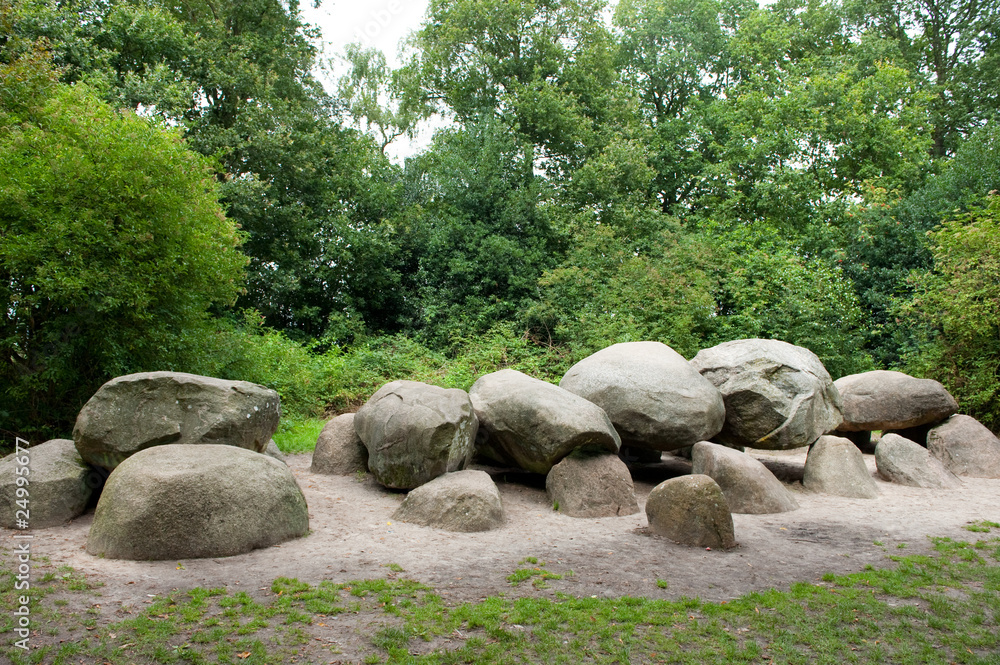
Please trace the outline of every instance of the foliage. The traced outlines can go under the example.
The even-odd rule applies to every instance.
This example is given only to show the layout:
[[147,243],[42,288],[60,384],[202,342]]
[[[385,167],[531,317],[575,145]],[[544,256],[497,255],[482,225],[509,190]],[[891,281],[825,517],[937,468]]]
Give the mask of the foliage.
[[925,332],[924,344],[908,359],[914,372],[941,380],[962,406],[963,412],[975,417],[993,430],[1000,428],[1000,329],[996,314],[1000,305],[1000,196],[992,195],[984,206],[955,217],[930,234],[934,264],[933,271],[915,276],[915,294],[904,310]]
[[142,369],[157,369],[178,359],[177,337],[192,338],[208,331],[208,308],[231,304],[239,292],[245,257],[235,249],[240,241],[234,224],[222,215],[210,161],[188,150],[176,133],[128,112],[117,113],[96,98],[87,87],[56,84],[47,62],[36,54],[0,64],[0,246],[0,291],[5,304],[0,332],[5,422],[22,431],[63,431],[98,385],[114,376]]

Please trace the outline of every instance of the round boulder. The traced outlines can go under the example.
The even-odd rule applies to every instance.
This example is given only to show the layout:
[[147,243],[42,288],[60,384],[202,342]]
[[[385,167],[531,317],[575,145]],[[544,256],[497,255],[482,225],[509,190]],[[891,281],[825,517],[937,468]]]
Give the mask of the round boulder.
[[663,343],[646,341],[615,344],[584,359],[572,366],[559,383],[561,387],[594,403],[605,411],[619,434],[624,445],[658,451],[672,451],[712,437],[719,432],[725,417],[725,408],[720,392],[699,375],[681,355]]
[[[30,528],[42,528],[62,524],[82,514],[92,493],[102,483],[102,474],[87,466],[82,460],[72,440],[56,439],[29,448],[18,454],[12,454],[0,459],[0,525],[9,528],[25,528],[17,521],[25,516],[16,514],[23,509],[27,514],[25,521]],[[20,476],[28,481],[19,497],[17,481]],[[17,474],[17,469],[26,466],[21,462],[27,462],[28,475]]]
[[896,434],[885,434],[880,439],[875,451],[876,466],[880,474],[889,482],[924,488],[952,489],[962,486],[956,476],[946,469],[940,460],[932,456],[927,449],[912,441]]
[[770,450],[793,449],[811,444],[822,435],[835,429],[841,422],[840,398],[830,376],[817,356],[807,349],[777,340],[747,339],[728,342],[700,351],[691,362],[692,366],[721,391],[725,405],[725,424],[715,439],[724,444]]
[[725,497],[719,485],[709,476],[698,474],[669,479],[656,486],[649,494],[645,508],[651,530],[684,545],[730,549],[736,545],[732,516]]
[[352,475],[359,471],[364,472],[368,471],[368,452],[355,428],[355,413],[341,414],[327,422],[320,434],[312,456],[311,472],[332,475]]
[[871,499],[877,498],[879,494],[876,483],[869,472],[861,451],[854,442],[846,438],[835,436],[823,436],[809,449],[804,470],[803,484],[806,489],[821,493],[852,498]]
[[785,486],[758,460],[743,452],[720,445],[703,441],[695,444],[692,450],[692,473],[710,476],[720,486],[731,512],[747,514],[765,514],[786,512],[798,509],[798,503]]
[[546,478],[546,490],[549,498],[558,511],[572,517],[592,518],[620,516],[634,514],[639,512],[631,476],[626,465],[616,454],[589,454],[577,452],[566,457],[551,469]]
[[89,554],[115,559],[148,560],[199,558],[230,556],[273,545],[307,534],[309,526],[306,501],[288,466],[266,455],[227,445],[170,444],[140,451],[123,462],[108,476],[86,543]]
[[620,438],[606,413],[598,406],[581,397],[558,386],[533,378],[515,370],[506,369],[479,377],[468,393],[482,429],[487,433],[492,451],[500,449],[503,456],[527,471],[545,474],[560,460],[574,450],[581,449],[592,451],[602,450],[617,453],[620,446]]
[[930,430],[927,439],[928,450],[933,456],[941,461],[948,470],[955,474],[964,476],[1000,479],[1000,440],[987,428],[977,420],[967,415],[953,415],[946,421]]
[[457,389],[446,389],[414,381],[393,381],[377,391],[357,413],[354,420],[355,428],[369,454],[368,467],[378,482],[387,487],[401,489],[414,489],[448,472],[464,469],[470,461],[478,428],[478,421],[467,393]]
[[175,372],[150,372],[118,377],[104,384],[83,407],[76,420],[73,436],[81,456],[88,463],[110,470],[134,453],[155,446],[167,444],[226,444],[262,453],[277,428],[280,417],[280,400],[277,392],[253,383],[227,380]]
[[842,399],[844,420],[839,429],[845,431],[903,430],[942,421],[958,411],[958,404],[943,385],[936,381],[928,379],[919,379],[897,371],[878,370],[842,377],[835,382]]
[[493,480],[486,472],[478,470],[463,470],[443,475],[409,492],[394,516],[396,520],[458,532],[477,532],[495,529],[503,525],[504,516],[500,494]]

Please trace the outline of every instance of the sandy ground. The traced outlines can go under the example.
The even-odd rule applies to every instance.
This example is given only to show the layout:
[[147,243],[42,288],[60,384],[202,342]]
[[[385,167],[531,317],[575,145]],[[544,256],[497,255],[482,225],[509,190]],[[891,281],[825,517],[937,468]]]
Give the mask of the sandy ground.
[[[888,566],[890,555],[926,551],[933,536],[971,539],[963,525],[980,520],[1000,521],[1000,480],[964,478],[962,489],[928,490],[877,482],[882,495],[876,500],[847,499],[806,492],[800,483],[806,450],[781,453],[752,452],[789,485],[801,507],[797,511],[768,515],[733,515],[738,547],[727,552],[685,547],[648,533],[643,508],[646,496],[657,483],[690,470],[688,462],[666,455],[663,463],[633,468],[640,513],[630,516],[593,519],[571,518],[553,511],[540,476],[492,470],[505,504],[506,526],[488,533],[459,534],[398,522],[392,516],[404,495],[381,488],[370,478],[317,475],[309,471],[310,455],[289,456],[288,461],[305,494],[310,508],[311,532],[307,537],[244,555],[215,559],[151,562],[108,560],[87,555],[84,547],[93,512],[66,525],[34,532],[33,557],[49,557],[53,565],[67,565],[104,583],[101,594],[105,602],[128,603],[174,589],[226,586],[233,590],[263,591],[279,575],[314,583],[324,580],[339,582],[393,575],[386,565],[396,563],[405,570],[398,575],[435,587],[450,604],[502,593],[509,595],[542,593],[526,583],[514,590],[505,578],[528,556],[539,558],[551,572],[575,574],[550,582],[550,590],[581,596],[699,597],[706,600],[727,600],[755,590],[781,589],[796,581],[814,581],[827,572],[843,573],[861,570],[867,565]],[[2,531],[3,545],[12,546],[14,532]],[[865,456],[874,477],[874,458]],[[658,588],[656,580],[666,580],[668,588]]]

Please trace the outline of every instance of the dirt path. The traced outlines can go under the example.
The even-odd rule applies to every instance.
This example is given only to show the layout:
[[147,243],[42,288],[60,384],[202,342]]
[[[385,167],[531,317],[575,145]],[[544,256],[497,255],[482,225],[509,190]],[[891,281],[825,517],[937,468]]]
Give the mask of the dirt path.
[[[217,559],[151,562],[107,560],[88,555],[84,550],[92,513],[64,526],[37,531],[33,546],[35,556],[49,556],[53,565],[66,565],[104,582],[103,601],[133,602],[148,595],[197,586],[259,590],[281,575],[312,583],[387,576],[391,562],[404,568],[400,575],[435,587],[449,602],[474,601],[494,594],[537,593],[529,584],[513,590],[505,578],[528,556],[545,561],[551,572],[575,574],[550,583],[552,589],[576,595],[670,597],[697,596],[707,600],[725,600],[756,590],[787,587],[793,581],[814,581],[827,572],[861,571],[867,564],[885,566],[889,555],[929,550],[928,535],[969,539],[962,525],[979,520],[1000,521],[1000,481],[966,478],[961,489],[947,491],[911,488],[878,481],[881,497],[875,500],[847,499],[808,493],[799,482],[806,453],[767,454],[754,451],[792,490],[802,508],[785,514],[733,516],[739,548],[726,552],[684,547],[647,533],[644,511],[628,517],[581,519],[553,512],[541,479],[524,474],[496,473],[508,520],[504,528],[488,533],[458,534],[397,522],[391,517],[404,495],[382,489],[371,479],[319,475],[309,472],[310,455],[291,456],[288,461],[305,493],[310,509],[312,533],[308,537],[244,555]],[[668,462],[634,470],[640,507],[654,484],[685,471],[684,461],[667,456]],[[659,589],[656,580],[666,580],[669,588]],[[10,546],[13,532],[1,534]],[[874,475],[874,458],[865,457]]]

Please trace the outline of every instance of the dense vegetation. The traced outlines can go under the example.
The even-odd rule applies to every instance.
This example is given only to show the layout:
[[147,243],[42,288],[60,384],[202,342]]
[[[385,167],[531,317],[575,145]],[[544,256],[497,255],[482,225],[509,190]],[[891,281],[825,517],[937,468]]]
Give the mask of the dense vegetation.
[[[480,373],[511,365],[553,380],[573,361],[613,342],[657,338],[689,356],[706,346],[741,337],[775,337],[814,349],[835,376],[878,367],[901,368],[945,382],[968,412],[1000,428],[1000,337],[995,313],[1000,305],[1000,128],[1000,0],[783,0],[764,7],[742,0],[618,0],[609,26],[603,0],[432,0],[403,66],[393,71],[381,54],[352,46],[347,55],[353,69],[333,94],[313,79],[317,39],[292,1],[0,0],[0,288],[6,303],[0,323],[0,428],[35,440],[69,431],[77,409],[104,380],[129,371],[172,369],[257,381],[281,390],[287,413],[303,416],[351,406],[387,379],[408,377],[466,388]],[[451,120],[425,151],[396,166],[383,155],[386,145],[435,112]]]

